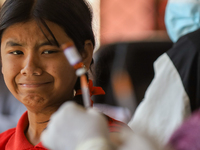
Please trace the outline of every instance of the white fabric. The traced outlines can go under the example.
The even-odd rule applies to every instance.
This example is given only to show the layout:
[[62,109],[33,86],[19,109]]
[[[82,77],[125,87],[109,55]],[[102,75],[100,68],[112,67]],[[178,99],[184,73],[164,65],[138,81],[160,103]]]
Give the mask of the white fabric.
[[176,128],[181,124],[185,117],[191,113],[189,99],[183,87],[181,79],[176,69],[170,59],[166,53],[165,53],[158,58],[158,59],[154,64],[155,76],[147,90],[145,96],[143,100],[136,110],[135,114],[131,120],[128,125],[132,128],[134,132],[139,133],[145,133],[159,142],[161,146],[165,145]]
[[[85,145],[82,143],[86,143],[86,147],[91,147],[95,150],[99,150],[98,147],[94,148],[98,141],[94,140],[95,139],[105,139],[109,145],[109,133],[107,121],[102,115],[93,109],[91,108],[87,109],[87,110],[73,102],[66,102],[60,107],[58,111],[53,114],[49,123],[46,130],[43,131],[41,138],[43,145],[52,150],[75,150],[76,146],[78,148],[80,144]],[[103,140],[99,140],[99,145],[101,145]],[[90,141],[92,142],[87,142]]]
[[111,144],[107,142],[109,142],[107,139],[103,138],[93,138],[95,139],[90,139],[87,141],[85,141],[77,146],[76,150],[109,150],[114,149],[109,145]]
[[[147,135],[143,135],[135,133],[136,132],[131,132],[128,130],[122,130],[121,133],[121,143],[122,143],[118,148],[117,150],[160,150],[158,144],[154,141],[150,139]],[[165,150],[164,147],[162,150]]]

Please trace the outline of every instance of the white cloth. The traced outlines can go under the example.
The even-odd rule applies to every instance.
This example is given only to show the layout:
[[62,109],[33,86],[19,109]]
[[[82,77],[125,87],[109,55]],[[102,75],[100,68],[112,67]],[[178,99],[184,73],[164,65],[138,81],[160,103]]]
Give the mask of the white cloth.
[[117,150],[168,150],[164,148],[160,149],[158,143],[150,138],[146,135],[143,134],[143,135],[135,133],[136,132],[131,132],[126,130],[122,130],[121,133],[121,144],[118,148]]
[[183,87],[181,79],[176,69],[170,59],[166,53],[158,58],[154,64],[155,76],[147,90],[145,96],[143,100],[136,110],[136,111],[132,119],[128,125],[132,128],[135,133],[143,134],[143,133],[147,134],[152,138],[159,142],[161,146],[165,145],[174,131],[191,112],[190,107],[190,102],[188,96]]

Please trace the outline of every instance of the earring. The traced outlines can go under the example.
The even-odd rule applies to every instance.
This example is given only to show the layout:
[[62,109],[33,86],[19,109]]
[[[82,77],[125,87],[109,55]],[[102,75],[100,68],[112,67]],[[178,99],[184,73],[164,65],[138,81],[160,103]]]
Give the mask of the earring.
[[75,98],[76,92],[76,90],[74,88],[73,93]]

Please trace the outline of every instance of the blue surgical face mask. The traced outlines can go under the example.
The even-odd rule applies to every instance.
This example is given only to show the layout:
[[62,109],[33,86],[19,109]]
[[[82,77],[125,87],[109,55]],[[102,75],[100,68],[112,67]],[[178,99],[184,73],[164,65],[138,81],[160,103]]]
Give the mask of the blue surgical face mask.
[[173,42],[175,42],[182,36],[186,34],[194,31],[200,28],[200,0],[169,0],[166,8],[165,15],[165,23],[167,30],[169,36]]

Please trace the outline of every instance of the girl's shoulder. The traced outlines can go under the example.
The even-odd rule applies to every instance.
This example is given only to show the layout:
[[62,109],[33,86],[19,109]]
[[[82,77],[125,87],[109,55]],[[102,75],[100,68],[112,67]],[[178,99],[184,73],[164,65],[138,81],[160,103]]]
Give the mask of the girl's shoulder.
[[15,130],[17,129],[14,128],[10,129],[2,133],[0,133],[0,149],[4,149],[6,144],[15,132]]

